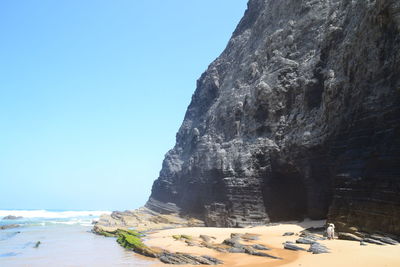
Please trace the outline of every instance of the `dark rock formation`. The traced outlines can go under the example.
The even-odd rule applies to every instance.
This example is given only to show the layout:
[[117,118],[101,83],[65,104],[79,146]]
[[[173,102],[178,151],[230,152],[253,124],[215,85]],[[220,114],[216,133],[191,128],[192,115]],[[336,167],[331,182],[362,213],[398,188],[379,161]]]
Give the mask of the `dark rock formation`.
[[147,207],[158,212],[190,214],[204,220],[207,226],[226,226],[237,227],[261,224],[272,221],[309,217],[313,219],[328,218],[341,232],[354,225],[365,231],[373,232],[377,230],[400,235],[400,88],[400,2],[396,0],[278,0],[249,0],[248,8],[223,53],[209,67],[197,82],[197,87],[176,138],[176,146],[167,153],[159,177],[154,183]]

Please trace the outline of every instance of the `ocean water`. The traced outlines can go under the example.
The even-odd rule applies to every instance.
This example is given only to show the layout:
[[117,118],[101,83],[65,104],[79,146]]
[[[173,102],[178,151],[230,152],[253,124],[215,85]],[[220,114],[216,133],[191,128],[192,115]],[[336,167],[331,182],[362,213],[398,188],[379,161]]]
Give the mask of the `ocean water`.
[[[72,211],[24,210],[0,210],[0,226],[8,224],[19,224],[21,227],[10,229],[0,230],[0,267],[15,266],[117,266],[148,266],[156,262],[140,256],[119,246],[114,238],[109,238],[96,235],[90,232],[92,225],[92,221],[98,218],[102,214],[111,212],[103,211]],[[17,220],[2,220],[7,215],[21,216],[24,218]],[[39,247],[35,248],[37,241],[41,242]]]

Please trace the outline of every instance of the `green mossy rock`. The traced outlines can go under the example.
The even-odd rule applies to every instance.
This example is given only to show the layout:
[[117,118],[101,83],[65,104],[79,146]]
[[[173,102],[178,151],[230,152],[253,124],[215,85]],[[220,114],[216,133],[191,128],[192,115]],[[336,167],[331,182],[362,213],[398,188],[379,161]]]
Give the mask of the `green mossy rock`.
[[133,230],[124,230],[118,229],[120,230],[117,230],[118,237],[117,242],[123,247],[134,251],[139,254],[146,256],[155,258],[159,257],[159,255],[160,251],[156,251],[156,250],[149,247],[144,244],[141,239],[141,234]]

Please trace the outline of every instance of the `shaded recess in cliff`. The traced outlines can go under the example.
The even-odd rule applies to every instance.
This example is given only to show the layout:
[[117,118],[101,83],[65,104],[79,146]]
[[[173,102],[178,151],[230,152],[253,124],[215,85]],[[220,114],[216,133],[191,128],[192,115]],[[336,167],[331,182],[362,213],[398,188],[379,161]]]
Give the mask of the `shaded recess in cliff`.
[[326,218],[337,223],[340,230],[354,225],[365,231],[377,230],[400,234],[400,182],[400,2],[393,0],[318,0],[279,0],[250,0],[246,11],[223,52],[200,78],[183,122],[177,134],[175,147],[167,153],[159,177],[154,183],[151,196],[146,205],[151,209],[168,213],[191,214],[203,219],[208,226],[241,226],[262,224],[271,221],[305,218]]

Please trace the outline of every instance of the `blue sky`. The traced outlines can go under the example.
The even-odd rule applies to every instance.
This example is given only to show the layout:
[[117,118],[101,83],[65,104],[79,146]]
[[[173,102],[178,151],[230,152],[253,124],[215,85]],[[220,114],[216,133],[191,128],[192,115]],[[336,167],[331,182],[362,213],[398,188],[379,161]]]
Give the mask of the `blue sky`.
[[10,0],[0,2],[0,209],[133,209],[144,204],[150,194],[152,182],[158,177],[164,155],[174,144],[176,134],[195,88],[196,81],[207,67],[223,50],[246,8],[247,0],[209,0],[195,1],[173,0],[157,0],[79,1],[75,0],[51,1]]

